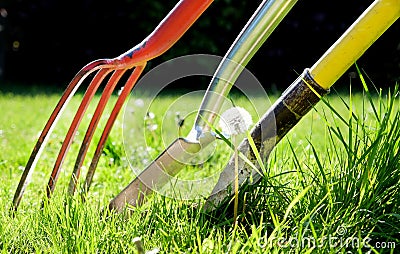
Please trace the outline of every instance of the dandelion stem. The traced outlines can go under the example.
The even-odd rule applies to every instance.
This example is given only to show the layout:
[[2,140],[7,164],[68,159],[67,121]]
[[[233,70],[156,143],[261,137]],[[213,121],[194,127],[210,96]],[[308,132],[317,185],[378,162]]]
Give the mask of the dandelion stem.
[[238,173],[238,151],[237,146],[235,140],[235,136],[233,136],[234,150],[234,163],[235,171],[234,169],[235,174],[234,183],[234,194],[235,192],[234,201],[234,232],[236,228],[238,223],[238,194],[239,190]]

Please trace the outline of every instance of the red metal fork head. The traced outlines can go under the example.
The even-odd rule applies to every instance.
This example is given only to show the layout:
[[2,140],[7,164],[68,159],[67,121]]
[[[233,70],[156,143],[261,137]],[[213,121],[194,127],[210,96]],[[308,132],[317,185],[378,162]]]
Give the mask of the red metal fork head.
[[106,84],[101,97],[86,133],[76,160],[69,187],[70,194],[74,192],[82,164],[100,118],[111,95],[122,76],[129,70],[133,70],[115,104],[96,149],[85,183],[86,189],[89,188],[96,167],[107,137],[123,104],[143,70],[148,61],[162,54],[172,46],[190,27],[212,2],[212,0],[181,0],[177,4],[149,36],[135,47],[114,59],[102,59],[91,62],[80,70],[71,81],[52,113],[41,134],[32,152],[22,175],[13,199],[12,210],[16,212],[31,175],[53,129],[62,112],[83,81],[92,73],[96,73],[89,85],[64,140],[53,169],[46,189],[47,197],[51,196],[55,188],[61,167],[81,121],[88,107],[100,85],[107,76],[112,73]]

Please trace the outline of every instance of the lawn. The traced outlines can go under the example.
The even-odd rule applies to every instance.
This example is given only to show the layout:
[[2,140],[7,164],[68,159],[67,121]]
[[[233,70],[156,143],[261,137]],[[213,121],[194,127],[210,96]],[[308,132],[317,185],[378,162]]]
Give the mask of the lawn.
[[[350,252],[397,253],[400,246],[400,99],[396,89],[378,91],[368,83],[369,90],[358,87],[357,92],[337,92],[333,89],[312,111],[301,120],[275,148],[266,162],[267,171],[259,183],[244,188],[240,193],[239,227],[233,230],[233,208],[229,204],[212,213],[204,213],[201,209],[204,199],[180,200],[158,195],[153,196],[141,207],[135,209],[129,214],[104,213],[103,209],[113,197],[134,178],[135,173],[158,155],[180,133],[184,136],[191,127],[192,114],[178,132],[176,121],[177,116],[189,114],[191,108],[197,108],[202,96],[184,99],[181,107],[172,108],[167,115],[164,110],[177,99],[179,94],[163,95],[155,101],[151,109],[154,115],[144,120],[137,116],[145,109],[140,107],[142,97],[131,98],[124,111],[117,119],[99,163],[90,191],[84,203],[78,196],[70,197],[66,193],[75,158],[95,107],[94,103],[90,105],[64,163],[53,198],[41,208],[46,183],[69,125],[82,98],[82,94],[75,95],[59,121],[39,161],[15,217],[9,216],[9,208],[19,179],[40,132],[61,95],[58,91],[29,90],[23,93],[17,89],[0,92],[0,174],[1,178],[0,199],[0,249],[5,253],[138,253],[138,243],[147,251],[166,253],[260,253],[274,252],[325,253]],[[185,167],[178,177],[182,179],[196,179],[215,175],[232,155],[230,148],[221,140],[215,144],[212,156],[198,166]],[[83,168],[85,173],[107,117],[107,112],[100,122]],[[249,102],[238,96],[233,96],[231,101],[246,108],[251,108]],[[262,98],[252,98],[257,107],[265,106]],[[257,112],[250,109],[253,119],[257,120]],[[273,102],[277,99],[276,95],[269,98]],[[117,96],[113,95],[111,101],[115,102]],[[95,103],[100,98],[96,94]]]

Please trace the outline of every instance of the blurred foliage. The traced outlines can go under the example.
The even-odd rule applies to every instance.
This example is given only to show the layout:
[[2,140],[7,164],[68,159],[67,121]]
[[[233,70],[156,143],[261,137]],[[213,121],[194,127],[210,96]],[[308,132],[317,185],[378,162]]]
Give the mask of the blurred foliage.
[[[5,6],[8,11],[6,38],[6,65],[6,76],[9,80],[30,83],[43,82],[65,86],[81,67],[95,59],[116,57],[141,41],[150,33],[176,4],[178,0],[149,1],[127,0],[106,1],[82,0],[0,0],[0,7]],[[274,87],[279,90],[286,88],[303,69],[313,64],[345,30],[373,1],[369,0],[299,1],[251,61],[248,67],[266,87]],[[216,0],[173,47],[163,55],[151,61],[147,67],[148,69],[174,57],[190,54],[213,54],[223,56],[261,1],[225,0]],[[367,73],[374,74],[375,80],[398,81],[400,74],[400,27],[399,23],[382,36],[368,55],[359,60],[368,66]]]

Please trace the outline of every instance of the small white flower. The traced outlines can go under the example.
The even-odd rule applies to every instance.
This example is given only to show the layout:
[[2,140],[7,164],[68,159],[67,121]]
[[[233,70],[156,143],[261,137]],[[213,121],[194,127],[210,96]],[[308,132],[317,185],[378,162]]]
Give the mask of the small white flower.
[[123,86],[118,90],[117,95],[120,96],[124,88],[124,86]]
[[157,130],[158,126],[157,124],[148,124],[147,127],[149,131],[153,131]]
[[248,111],[241,107],[233,107],[223,112],[220,118],[219,125],[221,127],[223,134],[230,135],[237,135],[243,133],[244,133],[249,129],[252,124],[252,118]]
[[136,99],[134,103],[136,105],[134,106],[140,107],[144,107],[144,101],[141,99]]
[[155,118],[155,114],[154,113],[149,111],[149,112],[146,113],[145,119],[154,119]]

